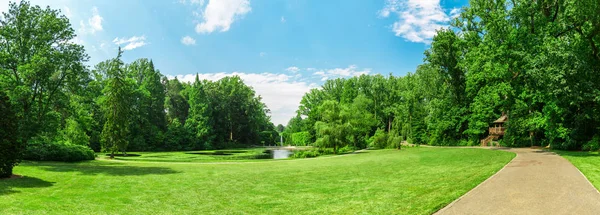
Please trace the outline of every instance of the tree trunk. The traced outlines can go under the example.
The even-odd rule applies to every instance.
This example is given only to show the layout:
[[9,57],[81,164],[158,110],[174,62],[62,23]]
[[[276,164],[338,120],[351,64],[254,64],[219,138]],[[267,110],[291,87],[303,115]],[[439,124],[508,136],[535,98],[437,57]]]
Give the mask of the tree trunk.
[[0,178],[8,178],[12,176],[13,167],[9,165],[8,166],[0,167]]
[[111,152],[110,157],[110,159],[114,159],[114,152]]
[[334,145],[334,154],[337,154],[337,145]]

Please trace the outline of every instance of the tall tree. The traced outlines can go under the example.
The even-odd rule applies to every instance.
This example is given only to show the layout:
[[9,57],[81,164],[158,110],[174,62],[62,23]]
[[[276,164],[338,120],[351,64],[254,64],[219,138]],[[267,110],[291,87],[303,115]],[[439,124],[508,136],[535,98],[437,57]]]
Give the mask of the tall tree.
[[174,120],[179,120],[179,124],[184,124],[188,116],[189,108],[189,104],[186,97],[184,95],[184,90],[186,90],[185,86],[189,86],[190,85],[185,85],[180,82],[177,78],[170,80],[164,80],[166,92],[165,104],[165,108],[167,112],[167,116],[170,123]]
[[15,166],[20,162],[24,148],[23,140],[18,139],[17,130],[16,120],[16,116],[13,110],[8,97],[4,93],[4,89],[0,93],[0,111],[3,115],[3,117],[0,117],[0,178],[6,178],[11,176],[14,165]]
[[[70,24],[68,19],[57,10],[30,5],[29,1],[22,1],[18,3],[10,2],[8,13],[3,13],[0,19],[0,87],[7,95],[10,100],[16,115],[17,129],[16,135],[24,145],[33,137],[44,131],[51,134],[57,134],[60,127],[60,113],[68,104],[70,92],[82,85],[82,81],[89,75],[83,63],[89,59],[82,46],[72,42],[76,35]],[[16,162],[20,157],[20,151],[15,151]]]
[[117,57],[111,61],[110,68],[107,72],[106,86],[103,90],[104,95],[100,101],[104,111],[106,119],[102,132],[102,138],[103,150],[110,152],[112,159],[114,157],[115,152],[120,151],[126,154],[127,147],[128,143],[129,127],[131,109],[130,105],[135,85],[134,80],[125,77],[123,65],[125,64],[120,59],[123,52],[119,48]]
[[350,127],[342,112],[343,107],[337,101],[331,100],[327,100],[318,108],[322,114],[322,121],[317,121],[315,124],[315,128],[317,136],[317,140],[314,144],[321,147],[332,147],[334,151],[337,155],[338,149],[346,145],[348,140],[348,134],[350,131]]

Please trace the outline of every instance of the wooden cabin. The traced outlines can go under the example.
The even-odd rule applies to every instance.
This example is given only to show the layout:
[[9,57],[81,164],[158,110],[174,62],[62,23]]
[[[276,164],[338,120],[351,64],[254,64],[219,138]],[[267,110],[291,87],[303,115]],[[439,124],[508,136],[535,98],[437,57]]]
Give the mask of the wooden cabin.
[[481,140],[481,146],[486,146],[491,142],[495,140],[497,140],[505,134],[506,127],[504,125],[508,120],[508,116],[504,113],[502,116],[493,122],[491,127],[488,128],[489,134],[486,138]]

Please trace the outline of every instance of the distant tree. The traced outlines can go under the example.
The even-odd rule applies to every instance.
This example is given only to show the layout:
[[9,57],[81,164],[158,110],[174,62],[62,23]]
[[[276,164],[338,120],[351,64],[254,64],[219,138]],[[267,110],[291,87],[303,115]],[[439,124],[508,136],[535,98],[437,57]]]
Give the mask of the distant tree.
[[111,61],[110,69],[107,72],[107,79],[105,88],[103,90],[104,95],[100,101],[104,111],[106,119],[102,132],[102,140],[103,150],[110,152],[112,159],[114,157],[115,152],[120,151],[125,155],[126,153],[128,142],[127,138],[129,134],[129,127],[131,108],[130,106],[135,84],[133,80],[129,79],[124,76],[123,63],[120,58],[123,52],[119,48],[117,57]]
[[164,148],[164,135],[167,129],[167,121],[165,111],[165,87],[161,81],[162,76],[158,70],[156,70],[152,61],[144,58],[135,61],[125,66],[126,76],[134,80],[136,89],[132,99],[132,120],[130,124],[130,135],[129,140],[131,144],[127,147],[137,150],[159,149]]
[[285,130],[285,126],[281,125],[283,124],[278,124],[276,130],[277,128],[277,131],[281,133],[282,132]]
[[215,139],[213,131],[213,121],[216,120],[211,117],[214,109],[209,106],[211,104],[205,88],[211,83],[206,82],[204,83],[200,81],[197,74],[195,81],[189,91],[189,115],[185,123],[186,129],[190,131],[195,141],[195,148],[212,148],[213,140]]
[[351,142],[355,148],[367,146],[366,145],[367,140],[364,138],[369,135],[373,127],[376,126],[376,121],[373,117],[373,114],[369,111],[369,107],[373,107],[372,106],[373,101],[369,99],[362,94],[360,94],[354,98],[351,104],[346,105],[341,111],[341,115],[347,122],[348,127],[349,131],[349,142]]
[[167,117],[171,123],[174,120],[179,120],[179,124],[184,124],[188,116],[189,108],[189,104],[187,99],[184,95],[185,86],[190,86],[181,83],[177,78],[170,80],[162,80],[165,85],[166,94],[165,103],[165,108],[167,112]]

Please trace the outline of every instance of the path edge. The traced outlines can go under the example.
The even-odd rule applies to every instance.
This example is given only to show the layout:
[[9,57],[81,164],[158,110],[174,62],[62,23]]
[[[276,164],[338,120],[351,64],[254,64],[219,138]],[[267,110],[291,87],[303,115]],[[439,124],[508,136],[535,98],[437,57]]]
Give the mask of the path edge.
[[499,170],[491,176],[464,194],[450,203],[449,204],[433,213],[432,212],[433,215],[442,213],[444,211],[451,207],[456,203],[469,194],[475,190],[479,187],[493,178],[502,171],[519,156],[519,154],[515,152],[510,152],[515,154],[515,157],[514,157],[506,164]]
[[596,190],[596,192],[600,194],[600,190],[594,186],[584,173],[575,165],[569,160],[559,154],[555,153],[556,154],[562,158],[568,161],[571,165],[577,169],[579,173],[583,176],[591,187],[595,190]]

